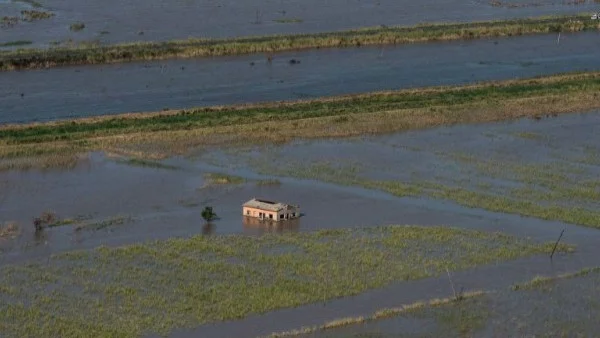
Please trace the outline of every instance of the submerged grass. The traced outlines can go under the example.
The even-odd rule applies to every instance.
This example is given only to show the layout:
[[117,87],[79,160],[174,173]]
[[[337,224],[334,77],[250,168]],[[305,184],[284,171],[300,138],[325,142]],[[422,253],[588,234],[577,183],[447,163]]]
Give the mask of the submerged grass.
[[[269,161],[256,160],[248,163],[262,174],[266,174],[318,180],[349,186],[357,186],[369,189],[379,190],[400,197],[418,197],[422,196],[453,201],[463,206],[474,208],[482,208],[490,211],[523,215],[548,220],[560,220],[568,223],[600,228],[600,211],[595,209],[576,205],[561,205],[554,200],[550,203],[542,204],[531,196],[533,190],[526,190],[527,194],[519,195],[502,195],[494,193],[486,189],[482,191],[471,190],[467,187],[451,186],[433,181],[417,180],[409,182],[394,180],[376,180],[362,176],[361,168],[343,163],[325,162],[294,162],[288,160],[286,164]],[[576,195],[564,191],[557,187],[553,187],[554,189],[544,195],[549,198],[555,195],[565,198],[577,199]],[[600,194],[585,193],[585,197],[595,202],[600,201]],[[512,172],[499,163],[495,170],[505,171],[509,176]],[[536,170],[536,178],[550,171]]]
[[117,160],[117,163],[120,163],[132,166],[160,169],[177,170],[181,169],[179,167],[162,163],[157,161],[153,161],[144,159],[134,158],[129,159],[123,159]]
[[[238,235],[170,239],[115,248],[102,247],[92,251],[74,251],[53,256],[47,261],[0,267],[0,297],[9,301],[0,302],[0,333],[10,336],[61,337],[82,336],[137,336],[150,333],[168,334],[174,328],[191,327],[212,321],[238,319],[248,315],[356,294],[397,281],[418,279],[438,275],[442,272],[550,252],[554,243],[539,244],[498,233],[488,233],[444,227],[385,226],[370,228],[324,230],[316,232],[250,237]],[[569,251],[569,246],[561,245],[558,250]]]
[[0,42],[0,47],[11,47],[29,45],[33,43],[34,42],[27,40],[15,40],[17,41],[12,41],[1,43]]
[[[24,51],[0,53],[0,70],[9,70],[50,67],[79,64],[93,64],[141,60],[228,55],[265,52],[269,53],[290,50],[313,48],[339,47],[353,47],[367,45],[397,44],[432,41],[466,39],[560,32],[575,32],[598,29],[599,25],[596,21],[590,20],[589,15],[546,17],[514,20],[468,23],[418,25],[413,27],[382,27],[327,33],[240,38],[220,40],[194,39],[183,41],[126,44],[100,47],[58,48],[47,50],[39,50],[33,49]],[[81,22],[71,26],[71,30],[79,30],[85,27]]]
[[600,274],[600,267],[594,267],[592,268],[585,268],[576,272],[560,274],[560,275],[552,277],[548,276],[537,276],[528,282],[515,284],[511,287],[514,291],[539,289],[561,280],[582,277],[586,276],[590,274]]
[[[371,315],[336,319],[319,326],[308,327],[270,334],[267,338],[273,338],[311,335],[322,331],[338,329],[344,327],[369,323],[373,325],[371,331],[377,332],[377,323],[393,317],[404,319],[421,320],[413,325],[420,325],[419,333],[414,333],[409,324],[406,332],[402,333],[402,328],[394,330],[395,334],[372,334],[359,329],[357,334],[343,334],[344,337],[451,337],[469,337],[482,335],[480,330],[487,329],[499,336],[514,336],[509,329],[494,330],[494,325],[505,326],[516,319],[518,323],[518,336],[537,336],[544,331],[542,336],[588,336],[581,333],[587,329],[594,329],[596,322],[593,318],[599,308],[596,300],[584,290],[577,290],[573,293],[583,301],[575,301],[570,294],[555,289],[549,290],[557,298],[564,298],[568,304],[560,304],[566,307],[582,308],[582,312],[575,309],[559,310],[553,306],[560,306],[549,299],[548,294],[530,299],[528,292],[534,292],[550,284],[563,280],[584,277],[594,273],[593,278],[598,278],[600,267],[582,269],[578,272],[564,274],[554,277],[536,277],[530,281],[522,284],[516,284],[508,290],[473,291],[465,293],[460,301],[453,297],[417,302],[395,308],[388,308],[377,311]],[[569,314],[568,323],[571,330],[567,330],[558,323],[550,321],[550,317],[560,317],[564,312]],[[592,278],[586,286],[593,295],[598,292],[597,283]],[[553,314],[540,316],[539,309],[547,309]],[[515,301],[513,291],[519,291],[519,301]],[[395,321],[395,329],[402,323]],[[526,315],[520,318],[519,311]],[[583,316],[587,320],[577,321]],[[347,329],[342,333],[355,331]],[[338,336],[334,331],[332,336]]]
[[[419,301],[411,304],[403,305],[398,307],[382,309],[367,317],[362,316],[343,318],[329,321],[319,326],[305,327],[298,329],[274,333],[263,338],[278,338],[305,335],[321,331],[332,330],[348,326],[367,323],[401,315],[417,314],[425,308],[437,307],[460,302],[452,297],[435,299],[427,301]],[[482,291],[471,291],[463,294],[463,300],[481,296],[486,293]]]

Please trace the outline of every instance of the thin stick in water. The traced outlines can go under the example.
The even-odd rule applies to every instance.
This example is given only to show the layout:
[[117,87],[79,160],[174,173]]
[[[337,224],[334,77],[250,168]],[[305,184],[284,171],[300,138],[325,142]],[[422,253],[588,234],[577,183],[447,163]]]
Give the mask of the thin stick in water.
[[563,229],[560,234],[560,235],[555,244],[551,254],[550,257],[552,259],[555,252],[560,241],[562,237],[564,232],[567,229]]

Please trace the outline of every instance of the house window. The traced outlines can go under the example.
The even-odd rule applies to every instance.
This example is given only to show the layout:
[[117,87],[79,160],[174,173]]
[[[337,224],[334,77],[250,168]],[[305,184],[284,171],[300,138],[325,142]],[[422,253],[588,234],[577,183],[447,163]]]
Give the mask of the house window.
[[284,216],[282,213],[280,216],[280,219],[283,219],[284,217]]
[[272,219],[273,219],[273,214],[269,214],[269,218]]
[[250,215],[251,214],[250,210],[247,210],[247,215]]
[[292,213],[292,217],[296,217],[296,213]]

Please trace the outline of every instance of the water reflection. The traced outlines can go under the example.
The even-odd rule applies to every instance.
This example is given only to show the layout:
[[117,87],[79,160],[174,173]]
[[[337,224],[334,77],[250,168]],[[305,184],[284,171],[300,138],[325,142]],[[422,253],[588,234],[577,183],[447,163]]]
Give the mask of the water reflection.
[[300,218],[291,219],[278,221],[268,220],[261,220],[255,217],[242,216],[242,222],[245,230],[262,230],[266,232],[294,232],[298,231],[300,224]]
[[33,243],[35,246],[39,246],[46,245],[48,242],[49,236],[47,232],[42,229],[34,231],[33,236]]
[[213,223],[207,223],[203,225],[202,230],[203,235],[210,235],[214,233],[215,227]]

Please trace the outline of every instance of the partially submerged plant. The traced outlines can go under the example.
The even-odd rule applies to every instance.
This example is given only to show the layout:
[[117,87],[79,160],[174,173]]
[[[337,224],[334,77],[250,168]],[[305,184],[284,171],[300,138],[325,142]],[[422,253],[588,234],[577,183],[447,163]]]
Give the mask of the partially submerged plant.
[[56,15],[55,14],[50,12],[34,10],[23,10],[22,9],[21,14],[23,17],[23,21],[31,22],[33,21],[47,19],[51,18]]
[[45,211],[38,217],[34,218],[33,223],[36,231],[40,231],[41,230],[45,227],[52,226],[57,220],[56,214],[54,212],[50,211]]
[[201,215],[206,222],[211,222],[211,221],[216,219],[217,218],[217,214],[213,211],[213,207],[209,206],[206,206],[202,212]]
[[78,22],[70,25],[70,30],[76,32],[83,30],[85,28],[85,24],[82,22]]

